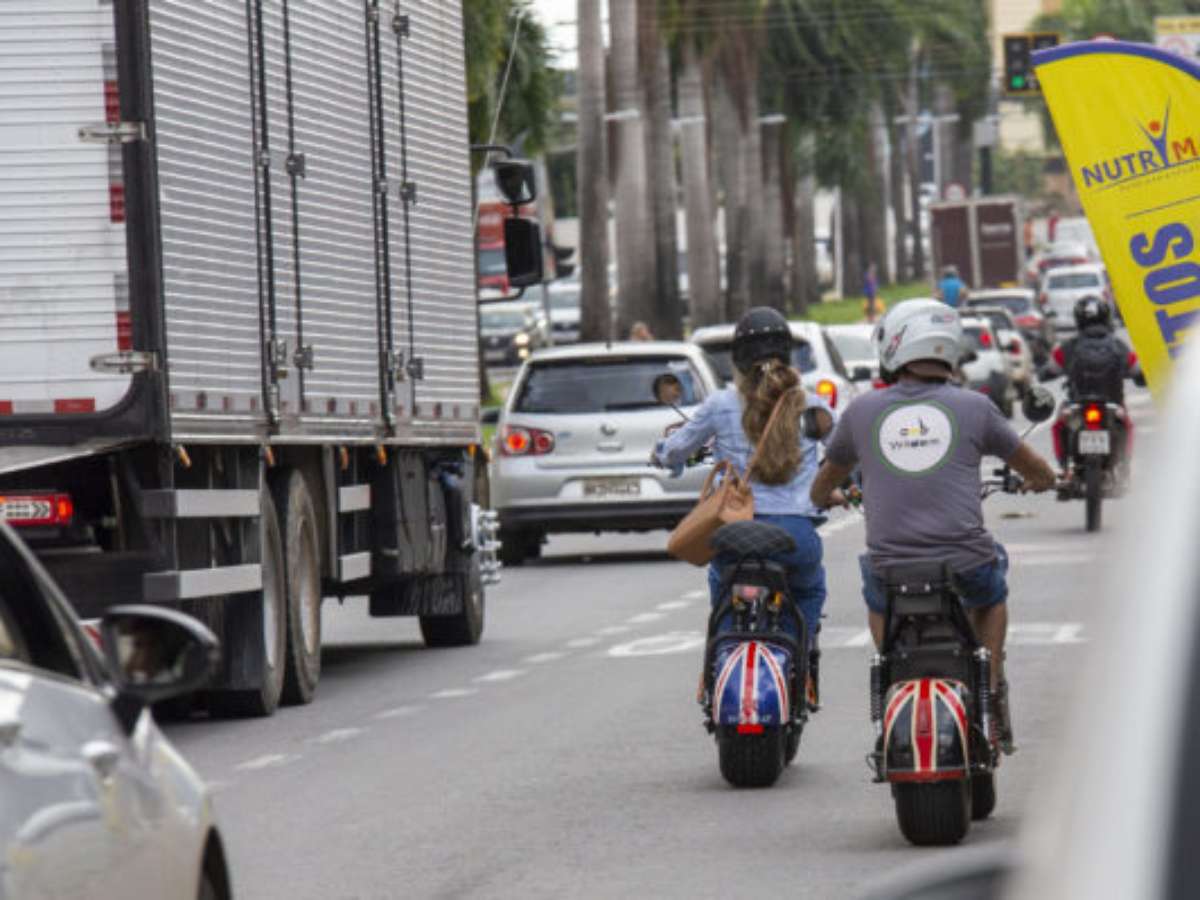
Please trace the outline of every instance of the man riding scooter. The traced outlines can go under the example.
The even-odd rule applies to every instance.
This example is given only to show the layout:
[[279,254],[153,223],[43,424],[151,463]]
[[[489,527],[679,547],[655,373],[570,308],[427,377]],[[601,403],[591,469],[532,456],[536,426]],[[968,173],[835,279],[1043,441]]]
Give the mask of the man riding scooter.
[[[1144,383],[1135,353],[1114,333],[1111,308],[1101,297],[1089,296],[1079,300],[1073,308],[1078,334],[1053,348],[1050,361],[1038,375],[1043,382],[1065,375],[1067,379],[1067,397],[1073,403],[1088,400],[1099,400],[1116,405],[1121,410],[1116,418],[1114,440],[1118,455],[1117,469],[1119,479],[1123,484],[1127,478],[1132,449],[1133,425],[1124,406],[1124,380],[1131,377],[1136,383]],[[1069,440],[1067,434],[1069,411],[1065,408],[1052,429],[1055,454],[1064,480],[1070,477]]]

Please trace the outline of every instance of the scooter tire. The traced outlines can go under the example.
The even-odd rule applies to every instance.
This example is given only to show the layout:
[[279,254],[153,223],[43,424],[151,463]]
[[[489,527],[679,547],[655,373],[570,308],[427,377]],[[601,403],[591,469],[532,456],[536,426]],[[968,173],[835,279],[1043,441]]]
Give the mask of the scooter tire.
[[973,775],[971,779],[971,818],[976,821],[983,820],[989,817],[994,810],[996,803],[995,773],[990,771]]
[[905,838],[916,846],[947,846],[957,844],[966,836],[971,820],[971,798],[970,783],[966,778],[928,783],[893,783],[893,794],[898,824]]
[[1087,532],[1097,532],[1101,527],[1102,518],[1103,480],[1103,469],[1098,460],[1088,460],[1085,471],[1085,523]]
[[730,785],[741,788],[769,787],[777,781],[785,765],[785,739],[782,729],[778,727],[768,727],[760,734],[726,734],[718,737],[718,754],[721,774]]
[[801,741],[802,729],[798,726],[794,726],[787,734],[785,740],[785,751],[784,758],[785,766],[791,764],[797,756]]

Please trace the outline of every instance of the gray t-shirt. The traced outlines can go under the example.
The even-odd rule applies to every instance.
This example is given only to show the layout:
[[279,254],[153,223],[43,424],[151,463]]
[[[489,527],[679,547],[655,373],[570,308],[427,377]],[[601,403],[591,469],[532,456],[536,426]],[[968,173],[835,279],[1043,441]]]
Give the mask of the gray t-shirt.
[[1017,449],[1021,440],[986,396],[959,387],[933,383],[906,382],[856,398],[844,412],[825,451],[833,464],[862,467],[868,551],[875,571],[894,563],[919,559],[942,559],[956,572],[964,572],[995,559],[995,541],[984,525],[981,502],[981,459],[988,455],[1007,460]]

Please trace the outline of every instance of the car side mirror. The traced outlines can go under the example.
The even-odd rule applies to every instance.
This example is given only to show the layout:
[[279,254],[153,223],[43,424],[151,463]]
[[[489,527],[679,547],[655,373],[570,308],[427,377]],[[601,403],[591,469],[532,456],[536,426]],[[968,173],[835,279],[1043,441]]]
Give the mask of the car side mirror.
[[149,705],[197,690],[209,681],[220,659],[219,643],[214,634],[196,619],[174,610],[140,605],[125,605],[111,608],[103,617],[100,628],[102,650],[117,691],[113,708],[127,732],[131,732],[142,709]]
[[528,160],[510,159],[496,161],[493,165],[496,186],[507,203],[513,206],[519,206],[533,202],[537,197],[535,172],[533,166]]
[[960,357],[959,364],[960,366],[969,364],[977,361],[979,357],[976,351],[972,350],[966,350]]
[[504,219],[504,234],[507,275],[510,287],[523,288],[538,284],[543,281],[543,261],[541,229],[536,221],[518,217]]
[[1139,367],[1132,373],[1132,379],[1135,385],[1139,387],[1146,387],[1147,383],[1144,371]]
[[871,368],[867,366],[857,366],[852,370],[851,377],[852,382],[872,381],[873,375]]
[[1007,344],[1006,349],[1010,354],[1017,354],[1021,352],[1021,345],[1019,341],[1014,339]]
[[1030,422],[1039,423],[1048,420],[1055,412],[1057,405],[1054,395],[1047,389],[1036,384],[1027,391],[1022,401],[1022,411],[1024,415]]

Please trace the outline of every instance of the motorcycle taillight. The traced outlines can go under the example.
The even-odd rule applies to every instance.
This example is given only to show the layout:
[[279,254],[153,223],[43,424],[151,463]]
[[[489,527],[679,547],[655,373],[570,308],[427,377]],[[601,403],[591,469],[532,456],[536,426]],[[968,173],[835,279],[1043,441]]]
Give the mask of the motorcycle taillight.
[[1083,413],[1083,419],[1084,425],[1087,430],[1100,430],[1103,428],[1104,414],[1104,408],[1099,404],[1090,403],[1085,406]]

